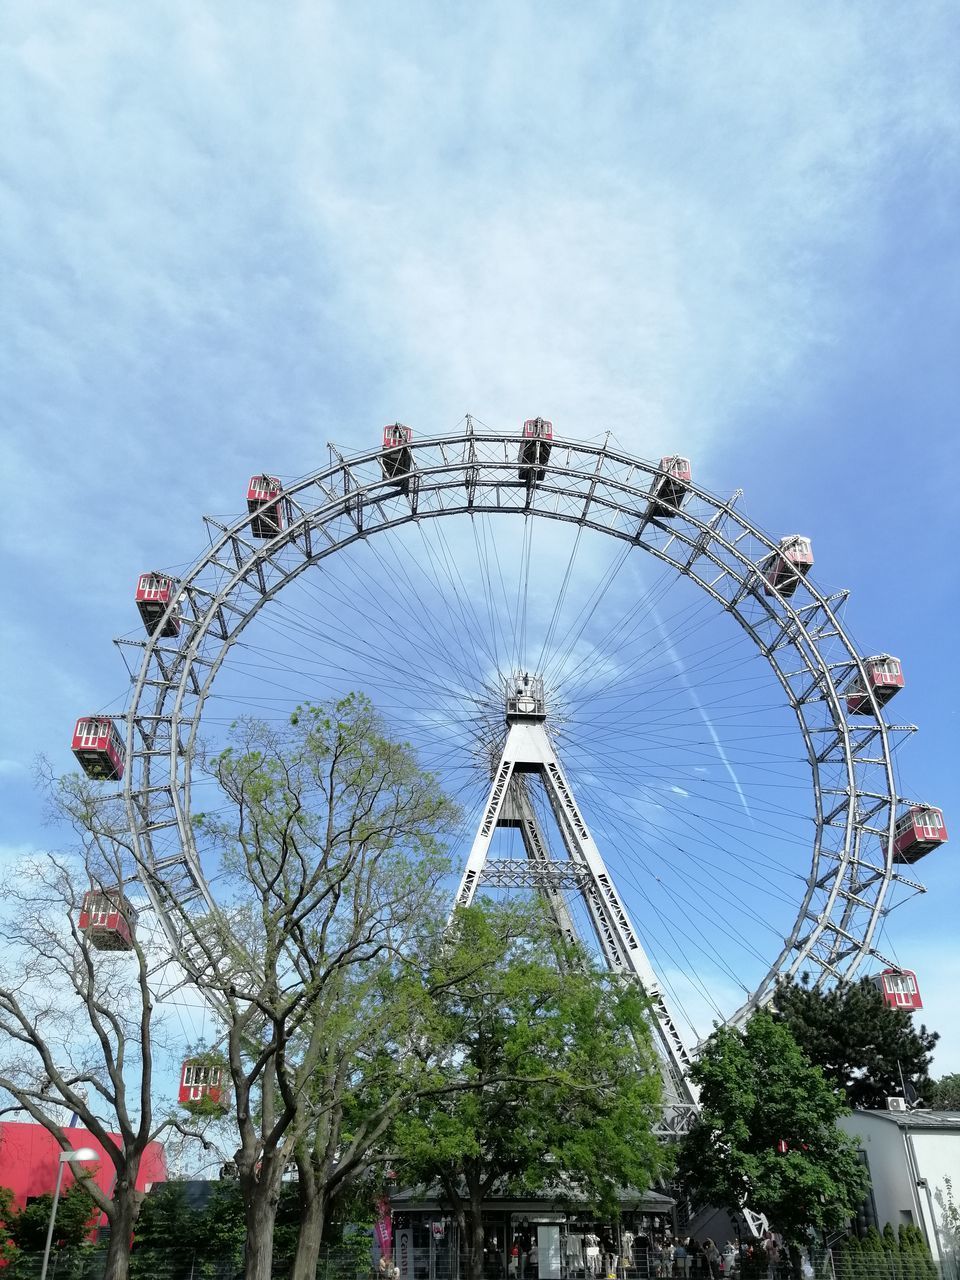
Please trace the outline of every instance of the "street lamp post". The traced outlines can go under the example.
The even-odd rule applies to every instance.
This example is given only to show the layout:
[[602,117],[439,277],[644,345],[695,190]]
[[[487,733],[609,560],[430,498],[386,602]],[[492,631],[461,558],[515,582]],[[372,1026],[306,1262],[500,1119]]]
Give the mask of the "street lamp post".
[[59,1156],[57,1177],[41,1270],[39,1280],[46,1280],[48,1266],[57,1209],[65,1163],[76,1163],[94,1160],[98,1160],[98,1153],[92,1149],[87,1147],[66,1151],[62,1151]]

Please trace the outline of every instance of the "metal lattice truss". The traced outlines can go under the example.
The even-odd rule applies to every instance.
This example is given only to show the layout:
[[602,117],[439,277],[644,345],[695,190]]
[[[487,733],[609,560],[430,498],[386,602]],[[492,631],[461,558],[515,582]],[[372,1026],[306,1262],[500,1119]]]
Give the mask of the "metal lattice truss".
[[[461,513],[502,513],[570,522],[613,536],[649,553],[695,583],[740,624],[766,659],[797,718],[810,768],[814,806],[810,867],[795,923],[762,980],[731,1020],[738,1024],[771,995],[777,978],[809,970],[817,982],[849,978],[872,953],[890,887],[896,879],[919,890],[891,861],[897,800],[891,761],[891,736],[912,726],[887,726],[871,692],[874,719],[848,723],[842,690],[856,675],[869,691],[864,665],[836,615],[847,593],[825,596],[803,578],[792,597],[766,593],[759,566],[778,546],[738,511],[739,491],[726,502],[689,483],[678,507],[664,498],[664,471],[606,445],[556,441],[542,477],[518,478],[516,435],[472,432],[470,421],[461,433],[411,444],[412,472],[385,479],[379,449],[348,459],[331,450],[332,464],[284,489],[285,527],[267,542],[252,537],[250,514],[229,525],[207,518],[211,547],[182,578],[166,615],[180,619],[180,636],[118,641],[142,649],[126,720],[127,765],[123,789],[142,884],[157,911],[176,954],[190,967],[180,933],[185,914],[214,908],[194,840],[191,818],[191,769],[198,754],[202,708],[231,647],[263,605],[306,570],[353,543],[410,523]],[[547,893],[563,894],[553,868],[541,871]]]
[[[543,712],[527,717],[509,713],[507,738],[456,897],[456,906],[469,906],[481,882],[511,887],[532,887],[542,891],[557,927],[571,939],[576,937],[561,888],[578,888],[609,971],[639,980],[648,999],[654,1043],[660,1059],[665,1091],[662,1131],[675,1134],[686,1131],[694,1117],[699,1095],[689,1076],[692,1059],[669,1008],[657,976],[577,804],[572,789],[545,728]],[[535,774],[542,782],[566,852],[566,860],[552,860],[546,849],[527,791],[527,778]],[[528,860],[487,860],[497,826],[518,826],[521,831]]]

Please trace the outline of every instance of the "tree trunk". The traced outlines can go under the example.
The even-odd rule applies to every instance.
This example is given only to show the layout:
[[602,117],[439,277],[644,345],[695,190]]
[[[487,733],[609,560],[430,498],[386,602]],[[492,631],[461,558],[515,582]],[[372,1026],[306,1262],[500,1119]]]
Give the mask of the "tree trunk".
[[118,1182],[114,1190],[112,1215],[109,1221],[109,1239],[103,1275],[103,1280],[127,1280],[128,1274],[133,1231],[137,1215],[136,1193],[130,1182]]
[[484,1280],[484,1232],[482,1218],[482,1201],[479,1195],[471,1194],[470,1207],[467,1216],[467,1280]]
[[295,1258],[290,1280],[316,1280],[317,1268],[326,1213],[326,1204],[325,1197],[314,1189],[313,1193],[301,1194],[301,1217]]
[[261,1183],[256,1186],[253,1195],[245,1206],[246,1230],[244,1252],[244,1280],[271,1280],[274,1230],[279,1197],[269,1185]]

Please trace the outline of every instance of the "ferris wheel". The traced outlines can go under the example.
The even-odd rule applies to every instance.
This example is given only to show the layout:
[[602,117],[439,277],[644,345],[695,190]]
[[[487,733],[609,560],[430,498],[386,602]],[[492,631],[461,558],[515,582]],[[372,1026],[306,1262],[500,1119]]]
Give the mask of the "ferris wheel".
[[[561,929],[587,940],[612,969],[635,975],[646,989],[667,1089],[667,1128],[681,1130],[696,1107],[689,1046],[706,1030],[686,1008],[698,999],[715,1020],[739,1025],[772,996],[778,979],[809,973],[816,984],[850,979],[867,960],[885,963],[880,930],[899,896],[922,890],[909,868],[947,838],[941,811],[898,794],[893,753],[914,726],[887,723],[886,706],[905,683],[900,661],[888,654],[861,657],[841,621],[847,592],[822,592],[812,581],[813,548],[807,535],[768,536],[742,514],[740,491],[722,500],[696,484],[685,457],[643,461],[603,441],[560,440],[544,418],[528,419],[520,433],[478,430],[469,418],[450,435],[419,440],[401,423],[387,427],[378,448],[348,458],[332,447],[329,466],[291,482],[266,472],[249,480],[245,514],[231,521],[205,517],[211,546],[185,573],[143,573],[135,595],[146,635],[117,641],[135,659],[124,731],[106,714],[77,722],[73,751],[91,776],[121,781],[141,888],[188,973],[184,915],[216,909],[216,886],[193,819],[212,799],[196,763],[240,714],[283,718],[299,703],[364,689],[468,813],[455,900],[467,904],[477,891],[538,890]],[[93,904],[107,945],[123,945],[123,885]]]

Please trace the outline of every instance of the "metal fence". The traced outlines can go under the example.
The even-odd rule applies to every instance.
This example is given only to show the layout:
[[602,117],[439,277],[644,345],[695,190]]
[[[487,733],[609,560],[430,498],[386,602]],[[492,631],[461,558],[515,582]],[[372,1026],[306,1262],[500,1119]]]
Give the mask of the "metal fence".
[[[243,1264],[240,1256],[211,1257],[192,1249],[182,1249],[172,1246],[162,1250],[132,1251],[129,1280],[242,1280]],[[97,1246],[51,1253],[46,1280],[102,1280],[106,1257],[105,1248]],[[370,1267],[358,1265],[355,1250],[329,1248],[322,1250],[316,1273],[317,1280],[369,1280]],[[6,1268],[0,1267],[1,1280],[39,1280],[42,1264],[42,1252],[19,1254]],[[272,1272],[272,1280],[289,1280],[293,1259],[276,1258]]]

